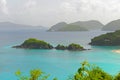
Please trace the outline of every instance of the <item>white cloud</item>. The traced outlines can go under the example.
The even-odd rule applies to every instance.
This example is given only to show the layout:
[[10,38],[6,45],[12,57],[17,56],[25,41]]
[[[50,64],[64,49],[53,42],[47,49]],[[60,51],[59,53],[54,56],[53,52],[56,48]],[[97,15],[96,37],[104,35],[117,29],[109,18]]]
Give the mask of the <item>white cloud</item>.
[[0,0],[0,11],[5,14],[8,15],[9,11],[8,13],[7,2],[6,0]]
[[[4,15],[6,17],[9,13],[10,17],[10,19],[16,22],[20,23],[36,25],[43,25],[47,26],[52,25],[58,22],[63,21],[68,22],[72,22],[80,20],[98,20],[104,23],[106,23],[116,19],[120,19],[120,0],[0,0],[0,12],[3,12],[0,14],[0,18],[4,14],[2,13],[7,14],[7,15]],[[8,10],[9,7],[9,12]]]
[[25,8],[27,8],[27,9],[35,7],[37,4],[38,3],[34,0],[28,0],[25,4]]
[[[119,7],[120,9],[120,1],[118,0],[110,0],[112,1],[108,0],[65,0],[62,5],[63,7],[68,8],[68,7],[73,9],[73,8],[77,10],[78,12],[79,10],[82,11],[80,10],[85,11],[92,11],[97,10],[101,11],[102,10],[109,11],[113,11],[117,10],[120,11]],[[65,4],[69,4],[69,6],[67,5]]]
[[67,15],[72,17],[71,18],[78,20],[78,19],[81,20],[88,20],[92,19],[99,20],[105,23],[115,19],[119,19],[120,17],[120,0],[64,0],[64,1],[61,6],[64,11],[65,14],[69,14]]

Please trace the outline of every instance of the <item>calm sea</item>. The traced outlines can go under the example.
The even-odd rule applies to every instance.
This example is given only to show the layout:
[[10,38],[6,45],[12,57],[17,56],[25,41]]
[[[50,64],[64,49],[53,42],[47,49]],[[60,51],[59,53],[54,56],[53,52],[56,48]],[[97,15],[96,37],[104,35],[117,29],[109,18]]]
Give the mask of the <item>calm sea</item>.
[[[29,70],[34,69],[40,69],[47,74],[50,74],[51,77],[47,80],[52,80],[52,78],[56,77],[60,80],[65,80],[70,76],[74,75],[77,70],[80,66],[80,63],[85,60],[89,61],[90,63],[95,64],[99,66],[104,70],[107,72],[108,72],[113,75],[119,72],[120,70],[120,54],[114,53],[113,54],[112,50],[120,48],[119,46],[115,47],[107,47],[92,46],[88,45],[88,44],[93,37],[106,33],[107,32],[102,31],[98,31],[82,32],[41,32],[37,30],[32,30],[34,31],[4,31],[0,32],[0,79],[3,80],[17,80],[17,78],[15,76],[15,71],[19,70],[20,69],[25,75],[29,74]],[[86,49],[90,49],[92,50],[84,51],[79,51],[75,52],[56,50],[35,50],[16,49],[10,47],[21,44],[24,40],[28,39],[29,38],[36,38],[42,40],[44,40],[55,46],[58,44],[62,44],[67,45],[71,43],[78,43],[85,47]]]

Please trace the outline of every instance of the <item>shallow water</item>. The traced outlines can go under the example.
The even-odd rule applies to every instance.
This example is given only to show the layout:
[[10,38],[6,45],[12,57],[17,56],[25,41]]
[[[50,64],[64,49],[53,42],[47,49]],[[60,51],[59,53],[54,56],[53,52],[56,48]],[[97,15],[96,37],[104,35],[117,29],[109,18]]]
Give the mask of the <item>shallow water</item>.
[[[20,31],[4,32],[0,32],[0,79],[3,80],[17,80],[17,79],[14,74],[16,70],[20,69],[24,74],[28,74],[28,71],[32,69],[40,68],[40,69],[48,74],[51,74],[51,77],[48,79],[50,80],[55,77],[56,77],[60,80],[65,80],[70,76],[74,75],[74,74],[80,66],[80,63],[85,60],[89,61],[91,63],[96,64],[101,67],[101,68],[107,72],[108,72],[113,75],[119,72],[120,70],[120,54],[119,54],[112,52],[112,50],[120,48],[120,46],[114,47],[107,47],[91,46],[87,44],[90,42],[90,39],[101,34],[105,33],[107,32],[100,31],[82,32],[40,32],[36,30],[37,31]],[[74,52],[69,51],[53,50],[35,50],[16,49],[10,47],[16,45],[20,44],[26,39],[31,37],[47,41],[48,42],[55,46],[58,44],[62,44],[67,45],[70,43],[78,43],[88,49],[92,49],[93,50],[84,51],[78,52],[80,51]]]

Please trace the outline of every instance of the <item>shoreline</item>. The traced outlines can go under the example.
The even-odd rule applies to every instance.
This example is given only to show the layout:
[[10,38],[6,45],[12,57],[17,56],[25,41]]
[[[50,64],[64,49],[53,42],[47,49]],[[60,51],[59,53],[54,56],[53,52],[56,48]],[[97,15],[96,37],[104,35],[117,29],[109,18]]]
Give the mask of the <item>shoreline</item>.
[[112,50],[112,52],[119,53],[120,55],[120,49],[116,50]]

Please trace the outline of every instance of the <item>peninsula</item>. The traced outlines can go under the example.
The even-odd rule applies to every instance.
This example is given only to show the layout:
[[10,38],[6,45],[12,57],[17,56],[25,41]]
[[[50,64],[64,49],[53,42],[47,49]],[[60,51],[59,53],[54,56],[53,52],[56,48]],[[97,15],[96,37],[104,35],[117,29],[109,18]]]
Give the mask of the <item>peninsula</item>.
[[103,46],[120,46],[120,30],[114,32],[112,32],[105,34],[99,36],[92,39],[91,41],[92,42],[88,44],[92,45]]

